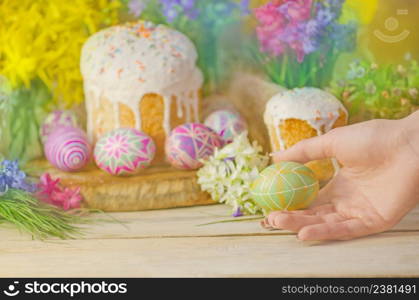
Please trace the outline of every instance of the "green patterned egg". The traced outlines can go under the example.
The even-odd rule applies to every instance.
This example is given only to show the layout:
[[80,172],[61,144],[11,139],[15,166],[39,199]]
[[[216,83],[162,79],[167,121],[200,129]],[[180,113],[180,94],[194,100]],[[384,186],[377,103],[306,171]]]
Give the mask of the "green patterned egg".
[[263,170],[255,181],[251,184],[251,194],[254,201],[267,213],[277,210],[295,210],[307,208],[317,196],[319,189],[319,183],[311,169],[301,164],[293,162],[281,162],[270,166]]

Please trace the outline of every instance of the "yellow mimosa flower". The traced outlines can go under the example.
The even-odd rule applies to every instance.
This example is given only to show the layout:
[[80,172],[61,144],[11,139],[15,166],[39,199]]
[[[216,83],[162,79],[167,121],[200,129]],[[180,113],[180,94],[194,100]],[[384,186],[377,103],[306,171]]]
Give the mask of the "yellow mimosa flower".
[[117,23],[119,10],[122,5],[119,0],[75,0],[71,1],[53,0],[1,0],[0,5],[0,74],[7,78],[13,87],[24,85],[29,88],[32,80],[39,78],[51,89],[55,99],[61,99],[68,105],[82,102],[83,96],[81,75],[79,69],[80,51],[83,44],[89,36],[103,27]]
[[370,24],[373,19],[376,13],[378,5],[378,0],[346,0],[344,6],[342,18],[342,22],[344,23],[355,16],[362,24]]

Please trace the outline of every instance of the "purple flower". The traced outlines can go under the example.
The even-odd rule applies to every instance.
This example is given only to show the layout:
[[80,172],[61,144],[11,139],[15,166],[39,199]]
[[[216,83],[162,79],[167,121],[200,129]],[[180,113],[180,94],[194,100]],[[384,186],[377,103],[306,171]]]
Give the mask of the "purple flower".
[[4,193],[11,188],[23,190],[29,192],[33,192],[36,190],[36,186],[33,184],[28,182],[27,179],[26,174],[22,171],[20,169],[17,161],[4,160],[4,161],[0,163],[0,193]]
[[316,19],[324,26],[326,26],[337,20],[340,16],[342,12],[342,7],[345,0],[325,0],[316,3],[317,14]]
[[318,24],[317,20],[312,19],[308,21],[305,26],[306,26],[306,33],[311,36],[314,36],[318,34],[319,32],[319,22]]
[[316,30],[314,30],[313,26],[318,27],[315,24],[307,22],[304,22],[293,25],[287,26],[283,33],[280,34],[278,38],[283,42],[287,44],[290,48],[294,50],[297,56],[297,60],[302,63],[304,56],[309,54],[317,50],[318,44],[316,41],[316,35],[315,37]]
[[318,11],[316,18],[316,19],[321,26],[328,26],[335,18],[335,14],[328,8],[320,8]]
[[134,16],[139,17],[145,8],[147,4],[148,0],[131,0],[128,5],[129,11],[129,12],[133,14]]
[[196,0],[159,0],[162,6],[162,10],[164,15],[169,23],[173,22],[179,15],[184,15],[190,19],[196,19],[200,13],[196,7]]
[[234,217],[239,217],[243,216],[243,212],[242,214],[241,209],[239,206],[234,213],[231,215]]
[[242,0],[239,5],[239,7],[243,15],[247,15],[251,13],[250,6],[250,0]]
[[225,23],[227,18],[230,19],[238,14],[240,15],[246,15],[250,13],[249,6],[250,0],[241,0],[240,2],[220,0],[159,0],[161,5],[163,14],[169,23],[173,23],[177,18],[184,17],[190,20],[194,20],[200,17],[200,21],[208,26],[218,23]]

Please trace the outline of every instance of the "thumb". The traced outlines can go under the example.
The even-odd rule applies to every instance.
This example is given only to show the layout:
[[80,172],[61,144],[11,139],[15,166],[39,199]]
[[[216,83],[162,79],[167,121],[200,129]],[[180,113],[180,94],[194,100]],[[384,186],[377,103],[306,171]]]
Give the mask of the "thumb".
[[284,161],[292,161],[302,163],[306,163],[310,161],[323,159],[335,157],[335,151],[334,146],[335,142],[336,130],[332,130],[324,135],[308,139],[303,140],[298,143],[290,148],[289,149],[273,153],[272,155],[275,162]]

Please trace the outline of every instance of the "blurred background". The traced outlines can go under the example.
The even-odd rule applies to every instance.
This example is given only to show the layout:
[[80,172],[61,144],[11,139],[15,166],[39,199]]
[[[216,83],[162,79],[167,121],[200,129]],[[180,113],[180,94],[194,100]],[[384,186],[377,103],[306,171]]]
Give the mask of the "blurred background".
[[[356,56],[360,54],[374,56],[378,63],[396,63],[404,61],[406,52],[410,52],[413,58],[419,59],[419,33],[417,29],[419,26],[419,1],[415,0],[347,0],[345,5],[354,10],[351,12],[345,11],[346,15],[342,18],[348,19],[355,16],[360,22],[357,51],[352,56]],[[251,5],[253,9],[269,2],[268,0],[251,0]],[[374,32],[378,30],[385,36],[389,37],[391,41],[378,37]]]
[[[375,57],[378,63],[395,63],[403,61],[406,53],[410,53],[414,59],[419,59],[419,34],[418,30],[419,20],[419,1],[413,0],[378,0],[376,11],[372,16],[370,24],[366,24],[363,32],[360,37],[360,49],[366,48],[370,50]],[[377,35],[377,31],[382,33],[383,36]],[[361,2],[370,2],[368,0]]]

